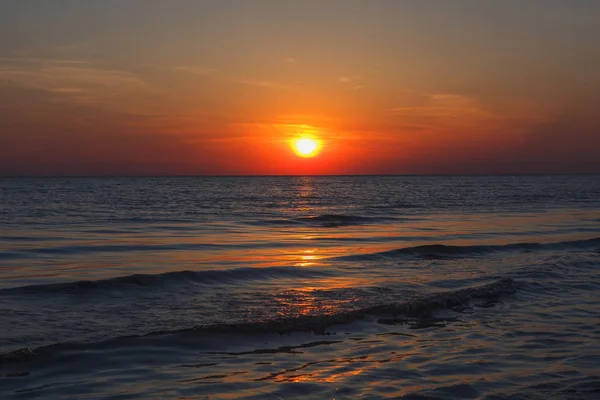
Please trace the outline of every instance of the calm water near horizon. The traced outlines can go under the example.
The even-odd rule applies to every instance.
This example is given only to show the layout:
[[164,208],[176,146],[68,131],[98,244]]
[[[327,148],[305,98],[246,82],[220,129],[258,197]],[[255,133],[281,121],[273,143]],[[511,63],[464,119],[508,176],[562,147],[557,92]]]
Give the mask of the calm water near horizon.
[[56,398],[89,399],[218,399],[225,398],[288,399],[404,398],[415,399],[597,399],[600,395],[600,176],[389,176],[113,178],[0,178],[0,399]]

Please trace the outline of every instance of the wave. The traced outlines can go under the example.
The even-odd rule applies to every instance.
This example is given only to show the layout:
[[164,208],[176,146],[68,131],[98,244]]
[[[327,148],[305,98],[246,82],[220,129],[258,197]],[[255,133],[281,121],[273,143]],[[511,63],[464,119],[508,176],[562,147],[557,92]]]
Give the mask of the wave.
[[355,321],[371,316],[377,316],[377,323],[386,324],[404,322],[409,318],[421,320],[431,317],[435,311],[447,309],[461,309],[476,299],[492,300],[504,295],[515,293],[518,285],[512,278],[503,278],[487,284],[450,291],[435,293],[413,298],[403,302],[375,305],[353,310],[324,315],[307,315],[291,317],[284,317],[263,321],[254,321],[238,323],[230,323],[196,326],[195,328],[153,332],[144,335],[117,337],[103,342],[89,343],[62,343],[41,347],[34,350],[26,348],[6,353],[0,353],[0,364],[20,363],[29,358],[39,356],[58,347],[73,347],[102,346],[103,344],[116,343],[155,336],[160,336],[165,338],[169,335],[198,336],[209,334],[222,334],[227,333],[250,334],[273,333],[284,334],[294,332],[312,332],[318,335],[326,334],[327,329],[335,325],[349,324]]
[[331,275],[331,272],[314,268],[296,267],[268,267],[262,268],[248,267],[224,270],[193,271],[189,270],[170,272],[159,274],[137,274],[101,280],[84,280],[72,282],[23,286],[12,288],[0,289],[0,294],[61,293],[69,293],[76,294],[82,292],[87,293],[91,290],[100,290],[121,289],[129,287],[158,287],[170,284],[182,284],[186,283],[205,284],[219,284],[240,282],[252,280],[260,280],[282,278],[306,278]]
[[[189,270],[170,272],[159,274],[137,274],[101,280],[85,280],[73,282],[33,285],[11,288],[0,289],[0,296],[4,293],[30,292],[64,292],[73,293],[95,289],[106,289],[136,286],[160,286],[179,283],[222,284],[253,280],[273,279],[282,277],[297,278],[305,278],[334,275],[335,271],[312,268],[284,266],[258,268],[252,267],[221,270],[193,271]],[[595,249],[600,248],[600,237],[586,240],[545,243],[520,243],[501,245],[487,245],[457,246],[437,244],[415,246],[374,253],[362,254],[355,254],[331,258],[328,260],[345,261],[375,261],[383,259],[396,258],[449,259],[470,257],[502,252],[524,252],[562,250]]]
[[334,227],[356,225],[360,225],[378,222],[385,220],[389,220],[389,218],[381,218],[360,216],[339,214],[322,214],[324,215],[306,217],[302,218],[297,218],[298,221],[319,225],[325,227]]
[[[34,258],[40,256],[53,255],[67,255],[65,256],[84,254],[109,253],[151,252],[184,251],[213,250],[219,250],[235,248],[251,249],[252,248],[259,248],[264,245],[260,243],[228,244],[202,243],[171,243],[165,244],[151,243],[145,244],[142,243],[138,244],[118,244],[76,245],[62,246],[21,248],[17,250],[13,250],[5,251],[0,253],[0,260],[6,260]],[[270,247],[284,247],[290,245],[279,243],[270,243]]]
[[336,257],[335,260],[356,261],[374,261],[379,259],[408,257],[427,258],[460,258],[472,256],[484,255],[501,252],[527,252],[540,251],[563,250],[573,250],[591,248],[595,248],[600,246],[600,238],[594,238],[594,239],[571,241],[547,243],[518,243],[502,245],[483,245],[459,246],[438,244],[414,246],[380,252],[364,254],[358,254]]
[[50,240],[56,240],[60,238],[55,237],[39,237],[17,236],[0,236],[0,243],[1,241],[12,242],[40,242]]
[[[255,333],[272,332],[283,334],[297,331],[312,332],[319,334],[324,334],[326,329],[334,325],[347,324],[371,315],[380,316],[384,315],[397,317],[402,316],[412,318],[423,318],[430,317],[433,311],[441,309],[450,309],[462,306],[472,300],[484,298],[489,299],[505,294],[511,294],[516,292],[517,286],[516,282],[510,278],[503,278],[494,282],[479,286],[421,296],[399,303],[381,304],[350,311],[326,315],[312,315],[275,319],[268,321],[260,321],[235,324],[219,324],[207,326],[200,326],[192,329],[177,331],[181,333]],[[379,318],[378,323],[388,323],[389,318]]]
[[304,225],[331,228],[332,227],[341,227],[348,226],[372,224],[390,221],[397,221],[401,218],[393,217],[371,217],[354,215],[338,214],[324,214],[321,215],[283,219],[277,219],[256,221],[253,223],[260,225]]
[[102,245],[79,245],[31,248],[4,252],[0,257],[0,259],[8,259],[30,257],[38,255],[71,255],[91,253],[137,252],[144,251],[171,251],[184,250],[212,250],[221,249],[228,246],[225,245],[193,243],[191,244],[124,244]]

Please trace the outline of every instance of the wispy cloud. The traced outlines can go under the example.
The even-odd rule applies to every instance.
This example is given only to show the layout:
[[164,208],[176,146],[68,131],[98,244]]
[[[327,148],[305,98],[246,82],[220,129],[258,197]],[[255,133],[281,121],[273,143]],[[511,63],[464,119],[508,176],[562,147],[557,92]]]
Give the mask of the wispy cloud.
[[338,76],[337,79],[341,84],[348,85],[347,87],[350,89],[354,90],[358,90],[364,88],[364,79],[359,75],[354,75],[350,76],[348,75],[344,75],[342,76]]
[[187,65],[183,66],[178,66],[173,69],[176,71],[185,72],[193,74],[202,75],[210,74],[218,72],[218,70],[213,68],[209,68],[198,66],[190,66]]
[[101,69],[93,67],[57,66],[52,67],[32,68],[4,67],[0,67],[0,80],[8,80],[31,88],[50,91],[54,91],[58,88],[66,86],[82,89],[83,90],[93,88],[99,89],[104,88],[112,88],[121,91],[131,89],[147,89],[146,83],[133,74],[116,70]]
[[92,104],[101,105],[113,108],[121,106],[125,99],[132,100],[134,97],[152,92],[151,86],[135,74],[125,71],[100,67],[84,61],[72,60],[20,59],[16,63],[16,59],[0,59],[0,83],[14,85],[29,89],[39,90],[54,95],[53,100],[66,101],[82,104]]
[[423,105],[407,107],[401,107],[390,109],[391,113],[399,115],[415,117],[463,117],[467,116],[474,117],[494,117],[489,111],[483,109],[476,99],[466,96],[454,94],[447,94],[442,93],[438,94],[429,94],[427,100]]
[[390,114],[399,117],[401,122],[416,127],[421,127],[431,130],[453,130],[463,132],[509,132],[516,133],[523,132],[547,120],[550,115],[546,112],[535,112],[529,108],[504,109],[486,103],[478,98],[461,94],[441,93],[427,94],[417,105],[393,108],[389,110]]
[[49,91],[56,93],[76,94],[81,94],[85,92],[84,89],[80,88],[64,87],[59,88],[49,89]]
[[27,64],[53,65],[70,64],[92,64],[92,62],[87,60],[68,59],[54,58],[47,58],[25,57],[0,57],[0,64],[16,64],[20,65]]
[[262,80],[244,79],[233,80],[237,83],[249,85],[261,87],[273,89],[290,90],[298,90],[298,88],[294,86],[281,83],[273,81]]

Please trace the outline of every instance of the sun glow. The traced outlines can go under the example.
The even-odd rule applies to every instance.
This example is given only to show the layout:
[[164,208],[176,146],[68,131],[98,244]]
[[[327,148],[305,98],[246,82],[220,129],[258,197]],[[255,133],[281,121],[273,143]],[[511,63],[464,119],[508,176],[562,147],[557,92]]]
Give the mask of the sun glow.
[[321,145],[319,141],[315,139],[308,137],[302,137],[292,140],[291,144],[294,151],[298,156],[305,157],[314,157],[319,153]]

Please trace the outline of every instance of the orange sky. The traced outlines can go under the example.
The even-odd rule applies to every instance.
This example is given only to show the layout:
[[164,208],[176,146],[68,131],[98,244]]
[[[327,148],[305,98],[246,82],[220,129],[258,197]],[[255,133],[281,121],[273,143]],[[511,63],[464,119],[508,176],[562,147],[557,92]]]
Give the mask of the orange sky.
[[[597,110],[600,94],[600,3],[593,1],[511,1],[496,2],[454,1],[303,1],[269,0],[179,1],[78,2],[59,0],[47,4],[24,1],[1,3],[0,15],[0,175],[197,175],[520,173],[600,173],[600,118]],[[315,158],[299,158],[289,146],[289,140],[308,131],[323,140],[323,149]]]

